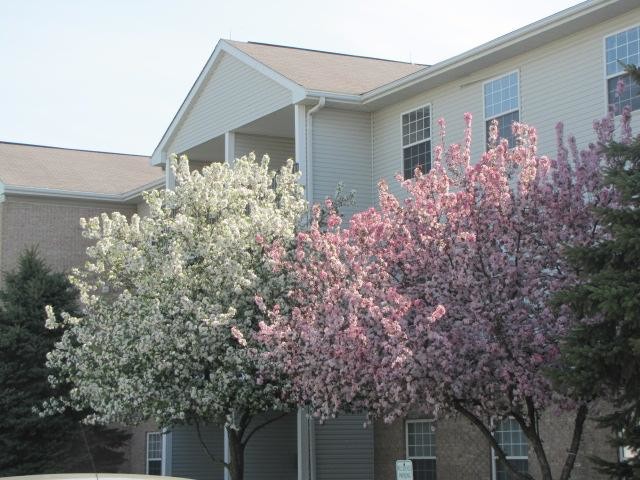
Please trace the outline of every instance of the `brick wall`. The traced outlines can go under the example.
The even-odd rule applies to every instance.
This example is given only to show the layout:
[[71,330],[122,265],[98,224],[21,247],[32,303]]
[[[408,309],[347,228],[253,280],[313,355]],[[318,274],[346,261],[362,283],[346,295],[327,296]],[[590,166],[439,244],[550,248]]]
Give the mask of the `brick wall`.
[[[440,419],[436,424],[437,480],[491,480],[491,452],[489,444],[473,425],[464,418]],[[395,460],[406,458],[405,433],[405,421],[397,421],[391,424],[376,422],[374,426],[374,480],[395,480]],[[573,430],[573,419],[571,415],[547,413],[540,420],[541,433],[553,472],[555,479],[560,473]],[[595,428],[593,421],[587,420],[583,437],[572,478],[582,480],[605,480],[607,477],[597,473],[588,459],[591,454],[615,460],[617,451],[606,443],[608,431]],[[529,454],[529,470],[535,479],[540,478],[536,456],[530,447]]]
[[[79,221],[81,217],[89,218],[107,212],[119,211],[128,216],[136,212],[137,205],[115,205],[111,203],[88,202],[7,196],[0,204],[0,271],[5,272],[15,268],[20,254],[28,247],[37,246],[41,256],[54,271],[67,271],[72,267],[81,265],[85,258],[85,249],[90,243],[82,238]],[[145,473],[145,451],[146,433],[152,425],[145,425],[128,430],[133,434],[130,443],[124,447],[126,458],[120,468],[120,472],[135,473]]]
[[82,238],[79,222],[81,217],[89,218],[104,212],[118,211],[129,216],[136,211],[136,205],[116,205],[108,203],[94,203],[78,201],[53,200],[7,196],[0,206],[0,270],[5,271],[13,269],[16,265],[18,257],[25,248],[37,246],[42,257],[53,270],[58,271],[67,270],[74,266],[81,265],[85,258],[85,252],[88,242]]

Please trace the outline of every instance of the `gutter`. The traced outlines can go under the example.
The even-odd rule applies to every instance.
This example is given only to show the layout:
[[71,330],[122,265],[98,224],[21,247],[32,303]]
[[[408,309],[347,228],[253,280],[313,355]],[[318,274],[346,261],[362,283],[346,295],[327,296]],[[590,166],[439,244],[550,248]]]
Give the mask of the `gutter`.
[[339,103],[344,104],[351,104],[362,105],[362,94],[355,94],[341,93],[318,90],[309,90],[305,92],[305,96],[298,101],[307,100],[312,100],[321,99],[324,97],[326,101]]
[[307,144],[306,153],[307,173],[306,171],[307,189],[307,195],[309,203],[313,205],[313,159],[312,148],[313,130],[312,115],[325,107],[327,97],[321,96],[317,104],[306,113],[306,140]]
[[580,18],[595,12],[617,5],[625,12],[634,7],[635,0],[596,0],[583,2],[504,35],[470,50],[441,62],[365,93],[362,96],[362,103],[366,105],[398,91],[435,77],[462,66],[486,55],[503,49],[516,44],[525,42],[533,36],[541,35],[553,28],[558,28],[566,23]]
[[163,187],[164,183],[164,179],[159,179],[127,192],[112,194],[67,190],[21,186],[15,186],[0,184],[0,202],[5,195],[20,195],[40,197],[57,198],[95,201],[102,202],[125,203],[133,200],[140,196],[143,191],[150,189]]

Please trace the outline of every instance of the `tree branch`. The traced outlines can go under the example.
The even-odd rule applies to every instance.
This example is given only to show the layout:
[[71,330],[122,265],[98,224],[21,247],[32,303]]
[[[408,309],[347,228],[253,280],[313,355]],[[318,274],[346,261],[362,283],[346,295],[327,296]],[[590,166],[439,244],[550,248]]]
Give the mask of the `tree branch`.
[[574,424],[574,430],[570,448],[567,455],[559,480],[569,480],[574,465],[581,441],[584,423],[586,419],[588,411],[588,405],[584,404],[579,407]]
[[453,404],[455,409],[475,425],[489,442],[494,450],[498,458],[509,471],[513,477],[519,480],[534,480],[532,476],[526,473],[518,472],[508,460],[504,452],[489,429],[485,426],[483,422],[479,419],[471,412],[464,407],[458,400],[454,400]]
[[288,414],[288,412],[284,412],[255,427],[242,442],[242,443],[245,447],[248,443],[251,437],[258,431],[270,424],[282,418]]
[[511,413],[518,423],[528,439],[532,443],[538,462],[540,466],[543,479],[548,480],[552,479],[551,469],[540,437],[536,427],[535,420],[536,416],[535,407],[531,398],[527,397],[526,399],[528,414],[530,421],[529,425],[523,416],[518,412],[512,410]]
[[220,463],[223,467],[227,468],[229,467],[229,463],[223,461],[215,457],[211,452],[204,441],[202,437],[200,427],[198,422],[196,420],[195,424],[198,438],[203,449],[207,455],[215,463]]

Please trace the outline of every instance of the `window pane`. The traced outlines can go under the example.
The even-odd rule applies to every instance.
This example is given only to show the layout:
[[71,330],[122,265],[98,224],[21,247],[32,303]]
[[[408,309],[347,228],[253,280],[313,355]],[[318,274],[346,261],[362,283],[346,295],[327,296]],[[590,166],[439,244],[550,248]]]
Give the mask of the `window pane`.
[[151,460],[149,461],[148,462],[148,474],[151,475],[160,475],[162,474],[161,469],[161,461],[159,460]]
[[162,454],[162,444],[161,433],[149,433],[148,435],[147,454],[148,458],[152,459],[156,459],[161,458]]
[[607,75],[612,75],[624,72],[619,62],[626,64],[635,63],[637,48],[636,43],[640,36],[640,26],[637,26],[620,33],[610,36],[605,39],[607,68]]
[[436,457],[435,430],[434,423],[429,421],[421,421],[419,422],[411,422],[407,423],[408,454],[409,458],[414,457]]
[[412,459],[413,471],[413,480],[436,480],[436,460],[428,459]]
[[419,142],[430,137],[430,112],[429,107],[423,107],[407,114],[402,115],[402,146],[408,146],[414,143]]
[[[608,103],[614,106],[616,114],[621,114],[624,106],[630,105],[633,111],[640,108],[640,87],[631,79],[629,75],[625,74],[608,79],[607,83],[608,97]],[[616,91],[618,79],[622,79],[625,85],[621,96],[617,96]]]
[[518,79],[518,74],[515,72],[491,81],[484,84],[485,112],[485,118],[490,118],[515,108],[519,108]]
[[147,469],[150,475],[161,475],[162,447],[162,434],[159,432],[147,433]]
[[[514,480],[515,478],[499,460],[496,460],[496,480]],[[513,459],[508,462],[515,467],[518,472],[523,473],[528,473],[528,460],[522,459]]]
[[516,420],[510,418],[500,421],[496,429],[495,434],[496,441],[500,445],[504,452],[508,457],[513,456],[519,456],[524,457],[528,456],[528,441],[522,430]]
[[407,179],[414,177],[414,172],[417,167],[420,167],[423,173],[427,173],[431,168],[431,150],[430,141],[426,141],[403,149],[403,168],[404,178]]
[[[512,131],[512,124],[519,121],[519,111],[515,111],[501,116],[494,118],[498,120],[498,135],[499,139],[503,138],[507,139],[509,143],[509,147],[513,147],[516,143],[516,139]],[[486,135],[487,143],[489,143],[489,130],[491,123],[493,119],[486,121]]]

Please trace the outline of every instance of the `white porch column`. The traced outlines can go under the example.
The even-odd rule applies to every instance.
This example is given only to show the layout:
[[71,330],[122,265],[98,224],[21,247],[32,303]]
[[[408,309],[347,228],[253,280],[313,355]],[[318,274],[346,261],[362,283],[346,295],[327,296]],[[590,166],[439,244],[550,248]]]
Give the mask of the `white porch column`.
[[313,419],[304,408],[299,408],[297,414],[297,436],[298,480],[315,480],[316,476],[315,441],[315,423]]
[[164,476],[172,476],[172,435],[171,431],[165,428],[162,435],[162,447],[161,474]]
[[[228,431],[226,427],[224,430],[224,461],[225,463],[229,463],[230,459],[230,455],[229,442]],[[228,468],[224,467],[224,480],[230,480],[230,472]]]
[[295,116],[294,114],[295,124],[294,128],[295,142],[295,160],[301,173],[300,181],[305,189],[306,198],[310,203],[312,202],[310,185],[308,180],[310,177],[308,170],[307,149],[306,106],[301,104],[296,104],[294,107]]
[[165,186],[166,190],[175,190],[176,180],[175,175],[171,168],[171,163],[169,155],[163,152],[163,155],[165,159]]
[[229,165],[233,165],[236,157],[235,154],[235,132],[227,131],[225,134],[225,160]]

